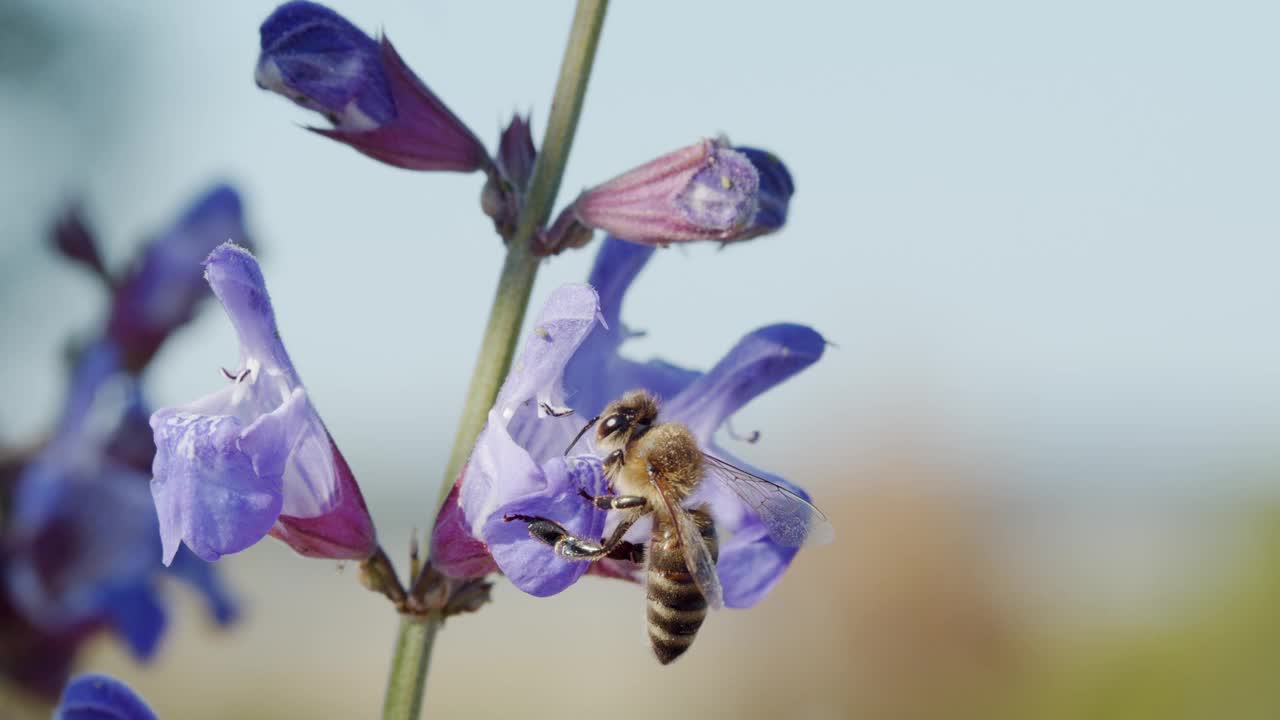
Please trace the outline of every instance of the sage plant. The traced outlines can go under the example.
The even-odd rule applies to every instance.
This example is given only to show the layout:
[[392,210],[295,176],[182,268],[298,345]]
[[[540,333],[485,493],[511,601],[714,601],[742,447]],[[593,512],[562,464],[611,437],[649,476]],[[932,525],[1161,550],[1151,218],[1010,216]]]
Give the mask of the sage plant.
[[[166,564],[185,546],[206,561],[244,550],[270,534],[307,557],[359,560],[361,581],[390,600],[401,620],[382,713],[392,719],[419,717],[432,642],[444,618],[482,609],[498,573],[532,596],[549,596],[565,590],[586,573],[636,581],[642,568],[626,558],[576,564],[557,554],[511,516],[538,515],[586,538],[600,537],[610,520],[605,511],[580,496],[608,494],[610,480],[588,441],[575,454],[564,451],[585,420],[626,390],[645,389],[665,403],[663,419],[685,424],[704,451],[728,458],[713,436],[741,406],[820,359],[827,344],[817,331],[799,324],[776,324],[748,332],[710,371],[695,371],[659,359],[640,363],[619,353],[629,334],[620,318],[625,291],[661,246],[698,241],[737,243],[781,230],[796,185],[776,154],[708,136],[589,187],[556,213],[552,213],[581,110],[607,6],[605,0],[579,0],[540,149],[528,117],[513,116],[491,151],[402,58],[386,37],[374,38],[326,6],[300,1],[283,4],[262,23],[255,82],[324,118],[312,131],[388,165],[417,171],[482,172],[485,180],[479,203],[507,250],[450,459],[445,468],[425,558],[412,546],[404,580],[379,542],[356,480],[312,403],[275,322],[265,273],[247,249],[235,243],[222,244],[202,260],[204,277],[235,327],[241,349],[239,365],[224,370],[225,385],[204,399],[154,412],[150,421],[157,447],[151,485]],[[711,487],[698,497],[728,534],[716,565],[728,607],[745,608],[755,604],[778,582],[794,556],[796,543],[772,539],[754,505]],[[515,353],[537,268],[549,257],[591,244],[598,229],[606,233],[589,279],[554,290]],[[101,678],[97,686],[128,705],[137,699]],[[803,499],[805,491],[775,475],[751,469]]]

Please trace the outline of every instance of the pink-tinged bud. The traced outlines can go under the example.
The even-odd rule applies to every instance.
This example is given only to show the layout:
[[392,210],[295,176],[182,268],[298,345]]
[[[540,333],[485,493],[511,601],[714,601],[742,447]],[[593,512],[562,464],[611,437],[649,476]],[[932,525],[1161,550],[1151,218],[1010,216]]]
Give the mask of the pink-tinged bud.
[[583,225],[604,230],[610,234],[637,243],[662,245],[698,240],[735,240],[748,231],[756,214],[759,185],[758,171],[746,156],[720,141],[703,140],[690,146],[665,155],[584,192],[572,206],[577,218]]

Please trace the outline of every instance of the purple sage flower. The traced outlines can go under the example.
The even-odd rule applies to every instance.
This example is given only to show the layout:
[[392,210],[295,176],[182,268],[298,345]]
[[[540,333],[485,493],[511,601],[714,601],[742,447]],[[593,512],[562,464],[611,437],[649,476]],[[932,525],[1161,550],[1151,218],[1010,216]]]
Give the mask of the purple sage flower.
[[637,243],[659,245],[698,240],[735,240],[748,232],[756,215],[759,189],[759,173],[749,158],[723,142],[704,139],[688,147],[669,153],[583,192],[570,208],[579,223]]
[[[605,483],[599,458],[591,453],[561,457],[583,423],[628,389],[646,388],[664,402],[661,419],[687,424],[705,451],[808,497],[801,489],[776,476],[757,470],[730,455],[714,441],[715,430],[748,401],[817,361],[826,343],[816,331],[802,325],[782,324],[764,327],[748,334],[711,370],[702,374],[658,360],[639,362],[622,357],[617,351],[628,336],[619,319],[624,293],[654,250],[610,237],[601,248],[591,275],[591,286],[565,286],[554,294],[535,323],[474,448],[472,456],[440,514],[434,533],[432,562],[445,574],[463,577],[482,575],[496,565],[520,589],[539,596],[561,591],[585,572],[584,564],[559,557],[546,545],[529,537],[524,524],[503,522],[504,516],[519,514],[549,518],[583,537],[602,537],[607,515],[579,496],[579,489],[598,496]],[[704,482],[696,499],[709,504],[713,518],[729,539],[722,544],[717,566],[727,607],[748,607],[758,602],[779,579],[798,549],[772,540],[763,521],[737,495]],[[589,566],[592,573],[638,581],[640,568],[619,560],[603,560]],[[648,539],[639,524],[626,538],[638,542]]]
[[136,372],[148,363],[169,335],[191,319],[197,305],[210,295],[200,276],[199,262],[220,243],[229,241],[248,246],[241,201],[235,190],[225,185],[217,185],[198,198],[181,215],[175,224],[145,245],[138,257],[118,282],[107,324],[107,337],[123,350],[125,367]]
[[503,522],[504,515],[520,513],[544,515],[576,533],[592,536],[603,532],[605,516],[577,495],[579,487],[595,494],[603,493],[606,486],[601,462],[593,455],[562,457],[572,433],[570,424],[554,423],[558,433],[547,432],[546,419],[564,405],[563,367],[600,319],[596,292],[588,285],[567,285],[557,290],[542,309],[516,363],[499,394],[454,495],[456,507],[446,507],[437,523],[433,543],[433,560],[443,573],[458,576],[486,574],[494,566],[485,560],[488,555],[519,589],[539,597],[554,594],[576,581],[588,569],[584,563],[567,563],[544,544],[529,541],[527,529],[518,523]]
[[119,619],[118,628],[139,658],[151,655],[163,626],[163,613],[147,585],[155,563],[145,557],[155,543],[155,516],[147,504],[146,477],[103,458],[100,425],[110,425],[102,398],[120,370],[118,351],[108,343],[99,343],[85,350],[74,372],[69,397],[58,427],[50,441],[29,460],[19,474],[3,539],[5,588],[14,607],[36,626],[52,633],[105,617]]
[[309,128],[315,132],[347,144],[361,152],[390,165],[413,170],[439,170],[469,172],[487,168],[492,164],[482,143],[410,69],[385,37],[378,42],[330,8],[312,2],[294,1],[280,6],[263,22],[260,30],[261,52],[254,76],[258,85],[324,115],[335,126],[332,130]]
[[[5,474],[12,476],[12,485],[6,488],[8,512],[0,540],[0,671],[31,692],[45,696],[54,695],[64,682],[78,647],[102,627],[118,634],[135,657],[144,661],[153,655],[166,625],[166,612],[157,588],[160,575],[158,522],[148,491],[149,476],[113,455],[112,447],[131,431],[124,419],[134,415],[133,404],[138,402],[137,379],[123,371],[120,352],[110,341],[100,341],[83,350],[74,370],[68,400],[51,438],[45,445],[13,465]],[[169,572],[196,587],[204,596],[219,624],[232,621],[237,610],[207,564],[185,553]],[[16,654],[16,666],[7,661]]]
[[364,560],[377,548],[374,528],[355,478],[316,412],[282,343],[259,264],[248,251],[227,242],[213,251],[205,262],[205,277],[230,318],[239,338],[241,359],[224,388],[187,406],[159,410],[150,418],[157,448],[151,488],[159,519],[164,563],[170,563],[183,542],[199,557],[208,561],[245,549],[270,533],[304,556]]
[[77,677],[67,685],[52,716],[52,720],[157,720],[156,716],[147,703],[126,684],[114,678],[99,674],[86,674]]

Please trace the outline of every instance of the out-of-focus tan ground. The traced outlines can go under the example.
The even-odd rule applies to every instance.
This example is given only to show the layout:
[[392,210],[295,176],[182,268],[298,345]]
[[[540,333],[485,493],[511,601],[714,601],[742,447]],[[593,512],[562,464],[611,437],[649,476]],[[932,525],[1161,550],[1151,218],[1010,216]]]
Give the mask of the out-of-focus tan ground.
[[[1032,511],[976,493],[947,470],[891,452],[852,471],[869,480],[859,490],[821,499],[838,530],[836,544],[803,551],[782,584],[756,609],[719,612],[708,621],[689,655],[667,668],[652,659],[643,634],[642,596],[634,586],[591,578],[554,599],[529,598],[499,581],[494,603],[479,614],[452,620],[439,637],[428,686],[428,717],[510,717],[515,713],[572,718],[607,712],[610,717],[869,718],[1280,718],[1280,686],[1272,681],[1280,659],[1280,539],[1274,507],[1201,508],[1162,530],[1150,530],[1140,506],[1129,524],[1115,508],[1074,509],[1085,521],[1063,522],[1051,507]],[[146,695],[164,718],[370,718],[377,717],[396,620],[381,600],[358,587],[353,569],[298,559],[277,543],[265,543],[225,564],[245,601],[245,621],[228,633],[205,628],[191,598],[185,595],[157,663],[137,667],[108,639],[96,644],[81,665],[122,675]],[[1114,518],[1105,524],[1088,521],[1094,513]]]

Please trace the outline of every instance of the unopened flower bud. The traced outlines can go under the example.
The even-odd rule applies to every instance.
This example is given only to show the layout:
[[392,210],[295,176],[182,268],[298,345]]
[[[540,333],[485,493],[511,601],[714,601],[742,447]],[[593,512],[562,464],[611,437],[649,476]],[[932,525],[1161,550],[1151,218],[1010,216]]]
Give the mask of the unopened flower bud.
[[792,178],[784,163],[774,154],[765,150],[744,146],[738,146],[734,149],[745,155],[753,164],[759,175],[758,209],[750,228],[739,240],[749,239],[777,231],[785,224],[790,199],[795,191],[795,186]]
[[476,171],[491,164],[482,143],[406,65],[388,40],[376,41],[331,9],[311,2],[295,1],[280,6],[261,26],[261,54],[254,74],[257,84],[324,115],[335,129],[309,128],[315,132],[347,144],[367,155],[393,166],[416,170]]
[[660,157],[584,192],[574,203],[574,211],[582,224],[634,242],[660,245],[697,240],[733,241],[749,231],[757,210],[759,174],[749,158],[720,141],[703,140],[695,144]]
[[521,193],[525,191],[531,178],[537,154],[528,117],[522,117],[516,113],[501,136],[496,161],[505,179]]

